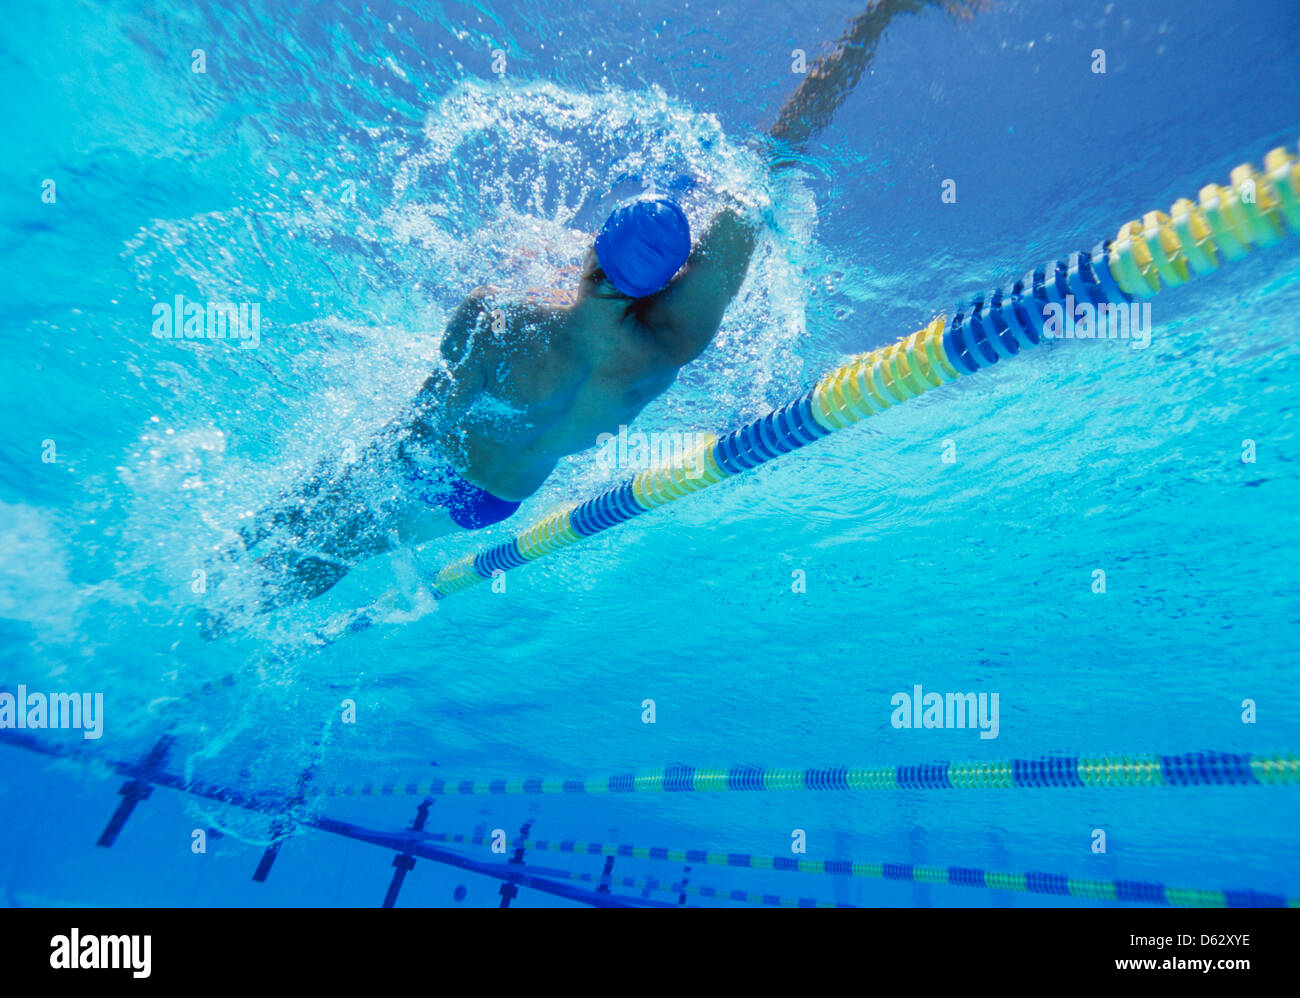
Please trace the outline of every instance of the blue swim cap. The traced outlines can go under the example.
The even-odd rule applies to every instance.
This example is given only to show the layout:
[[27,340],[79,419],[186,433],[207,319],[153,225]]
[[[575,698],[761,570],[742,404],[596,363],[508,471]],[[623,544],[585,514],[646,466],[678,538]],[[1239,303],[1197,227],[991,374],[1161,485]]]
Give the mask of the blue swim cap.
[[681,208],[671,199],[656,197],[637,200],[616,209],[605,222],[596,240],[594,247],[602,269],[616,289],[633,298],[645,297],[663,289],[689,257],[691,246],[689,223]]

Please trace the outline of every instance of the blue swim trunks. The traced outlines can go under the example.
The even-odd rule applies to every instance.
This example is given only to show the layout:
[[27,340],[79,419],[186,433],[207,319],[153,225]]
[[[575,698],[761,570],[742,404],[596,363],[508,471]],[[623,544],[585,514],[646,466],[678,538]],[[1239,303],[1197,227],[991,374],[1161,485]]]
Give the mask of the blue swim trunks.
[[520,507],[521,503],[503,500],[468,482],[458,474],[448,461],[430,448],[408,440],[401,443],[399,449],[414,494],[429,507],[445,511],[458,526],[468,530],[481,529],[507,519]]

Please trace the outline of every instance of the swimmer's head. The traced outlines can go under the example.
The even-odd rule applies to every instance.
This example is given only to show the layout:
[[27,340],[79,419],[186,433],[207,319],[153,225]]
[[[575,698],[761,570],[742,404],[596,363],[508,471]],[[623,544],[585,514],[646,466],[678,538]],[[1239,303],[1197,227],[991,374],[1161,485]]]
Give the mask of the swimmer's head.
[[584,277],[597,276],[620,294],[630,298],[642,298],[656,293],[668,284],[687,259],[691,250],[691,236],[688,222],[681,208],[672,200],[662,197],[636,199],[614,210],[604,224],[595,241],[594,250],[584,266]]

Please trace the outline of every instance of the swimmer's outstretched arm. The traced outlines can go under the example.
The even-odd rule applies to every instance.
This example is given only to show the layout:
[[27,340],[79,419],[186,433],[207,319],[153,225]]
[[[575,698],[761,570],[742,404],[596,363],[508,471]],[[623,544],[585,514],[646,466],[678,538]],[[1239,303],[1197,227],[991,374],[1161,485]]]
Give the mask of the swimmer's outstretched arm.
[[688,363],[704,351],[718,331],[725,311],[743,284],[755,245],[755,224],[732,208],[726,208],[714,217],[692,252],[682,273],[663,291],[649,299],[642,307],[639,317],[660,342],[670,361],[678,366]]
[[897,15],[919,13],[928,7],[940,7],[956,18],[967,18],[990,5],[990,0],[870,0],[864,12],[854,19],[833,50],[810,66],[800,86],[783,107],[770,131],[771,136],[796,148],[803,146],[830,123],[837,109],[853,89],[874,58],[886,30]]
[[[685,270],[669,287],[642,306],[641,319],[662,341],[670,359],[682,366],[702,353],[716,334],[725,311],[743,282],[755,244],[755,225],[733,209],[725,209],[714,218],[689,259]],[[888,25],[899,14],[917,13],[930,6],[942,7],[955,16],[970,16],[988,6],[988,0],[870,0],[865,11],[856,18],[833,51],[813,65],[802,84],[782,109],[769,135],[794,147],[800,147],[826,126],[871,62]]]

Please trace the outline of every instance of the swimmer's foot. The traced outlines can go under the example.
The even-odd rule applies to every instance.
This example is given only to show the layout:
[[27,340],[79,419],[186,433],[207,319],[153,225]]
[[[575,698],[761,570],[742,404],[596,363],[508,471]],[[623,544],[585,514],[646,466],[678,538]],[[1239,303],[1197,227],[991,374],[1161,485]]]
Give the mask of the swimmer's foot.
[[298,602],[313,599],[333,588],[349,571],[349,566],[313,555],[304,554],[292,549],[280,549],[258,558],[256,563],[271,575],[263,584],[264,591],[256,612],[265,612]]
[[255,617],[286,606],[316,598],[334,587],[349,571],[348,565],[286,547],[275,550],[256,559],[253,563],[260,577],[252,586],[254,592],[244,591],[250,598],[227,604],[219,610],[201,609],[199,615],[199,631],[204,640],[212,641],[224,637],[236,629],[251,623]]

